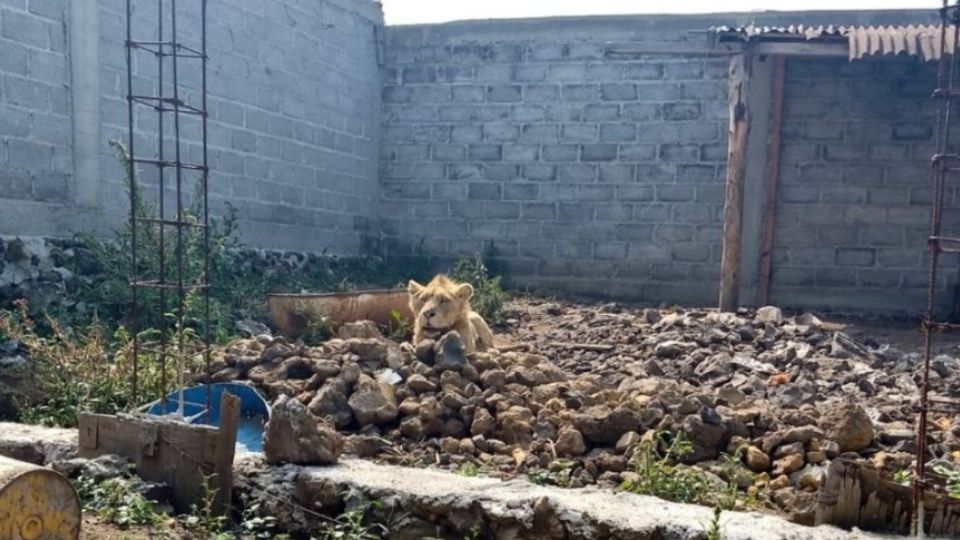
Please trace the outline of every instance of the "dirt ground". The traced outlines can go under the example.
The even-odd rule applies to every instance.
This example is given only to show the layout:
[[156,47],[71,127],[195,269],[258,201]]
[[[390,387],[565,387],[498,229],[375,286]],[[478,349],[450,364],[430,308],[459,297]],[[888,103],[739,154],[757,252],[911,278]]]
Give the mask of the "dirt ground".
[[103,523],[94,516],[88,514],[83,517],[80,536],[80,540],[139,540],[170,539],[179,538],[182,536],[175,536],[168,532],[154,532],[146,528],[139,528],[133,527],[125,529],[121,529],[115,525]]

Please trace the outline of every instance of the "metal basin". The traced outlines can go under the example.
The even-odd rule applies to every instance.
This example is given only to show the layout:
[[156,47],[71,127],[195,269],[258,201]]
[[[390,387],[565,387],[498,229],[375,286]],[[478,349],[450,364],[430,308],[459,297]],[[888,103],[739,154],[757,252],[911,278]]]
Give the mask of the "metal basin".
[[334,327],[350,322],[362,320],[370,320],[380,325],[392,328],[397,324],[392,313],[397,312],[405,320],[412,321],[413,317],[410,311],[408,293],[406,289],[384,289],[338,293],[312,294],[274,294],[268,296],[268,306],[272,323],[286,338],[295,339],[301,336],[309,320],[318,316],[326,317]]

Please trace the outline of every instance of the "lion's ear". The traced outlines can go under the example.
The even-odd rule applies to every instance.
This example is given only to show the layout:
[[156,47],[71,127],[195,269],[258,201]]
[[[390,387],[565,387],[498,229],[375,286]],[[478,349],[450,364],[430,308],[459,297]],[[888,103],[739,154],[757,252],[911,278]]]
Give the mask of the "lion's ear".
[[419,294],[425,287],[414,280],[410,280],[408,283],[408,290],[409,294],[415,296]]
[[474,291],[472,285],[465,283],[460,285],[459,285],[456,291],[457,296],[462,300],[465,301],[469,300],[471,298]]

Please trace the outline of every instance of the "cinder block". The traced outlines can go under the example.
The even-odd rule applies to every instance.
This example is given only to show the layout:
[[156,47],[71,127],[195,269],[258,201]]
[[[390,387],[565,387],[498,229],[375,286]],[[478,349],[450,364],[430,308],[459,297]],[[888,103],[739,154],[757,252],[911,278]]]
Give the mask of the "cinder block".
[[593,142],[598,140],[598,126],[594,124],[577,123],[579,124],[563,124],[560,138],[565,141],[582,142]]
[[472,200],[501,200],[501,187],[499,184],[483,183],[472,183],[468,185],[468,198]]
[[637,99],[637,89],[635,85],[631,83],[609,83],[600,85],[600,94],[602,100],[609,101],[631,101]]
[[468,153],[469,159],[479,161],[499,161],[502,157],[502,146],[498,144],[472,144],[468,146]]
[[596,221],[623,222],[628,222],[632,220],[633,216],[633,204],[613,203],[611,204],[602,204],[597,206],[595,214]]
[[551,162],[559,162],[576,161],[578,157],[579,151],[578,145],[572,144],[559,144],[555,145],[551,144],[542,146],[541,151],[541,156],[544,161]]
[[532,181],[553,181],[557,179],[557,165],[534,163],[532,164],[527,164],[522,167],[522,174],[525,179]]
[[50,30],[53,24],[35,16],[3,8],[0,12],[0,36],[10,40],[46,49],[50,48]]
[[560,93],[560,86],[553,84],[532,84],[526,86],[524,93],[525,101],[530,102],[551,102],[559,99]]
[[536,184],[520,183],[509,183],[504,185],[503,190],[503,200],[522,201],[536,201],[539,195],[539,186]]
[[510,162],[525,163],[538,161],[540,149],[539,145],[510,144],[512,145],[505,145],[503,149],[503,161]]
[[597,165],[589,163],[573,163],[571,164],[565,164],[557,166],[557,176],[559,181],[572,184],[581,183],[594,183],[597,179]]
[[868,267],[874,265],[876,258],[875,250],[871,248],[849,248],[841,247],[836,249],[836,264],[839,266],[849,266]]
[[484,139],[488,141],[499,142],[506,142],[519,140],[520,134],[520,130],[519,126],[506,123],[498,123],[494,124],[485,124],[483,127]]
[[620,261],[626,259],[628,247],[626,243],[622,242],[599,242],[594,245],[594,256],[597,260],[604,261]]
[[701,106],[699,102],[675,102],[673,103],[664,103],[662,106],[662,115],[665,120],[676,121],[686,121],[699,119],[701,116]]
[[694,187],[687,185],[658,185],[656,188],[656,197],[658,201],[669,202],[688,202],[693,200],[694,194]]
[[488,102],[518,102],[522,100],[522,93],[520,85],[495,85],[493,86],[488,86],[486,92],[486,97]]
[[[551,220],[557,218],[557,205],[553,203],[537,203],[531,202],[529,203],[522,203],[520,216],[522,220]],[[515,184],[506,186],[509,194],[509,188],[517,185]]]
[[686,144],[664,144],[660,146],[660,159],[669,162],[697,162],[699,159],[700,147],[696,145]]
[[598,104],[589,104],[584,107],[583,112],[583,119],[589,122],[598,122],[613,121],[619,119],[620,110],[618,105],[612,104],[606,104],[602,105]]
[[630,165],[623,165],[616,163],[601,163],[599,169],[599,182],[620,184],[629,183],[634,181],[636,176],[636,170],[634,166]]
[[618,154],[618,146],[614,144],[583,144],[581,147],[581,152],[580,156],[582,161],[611,161],[616,159]]
[[600,142],[628,142],[636,140],[637,136],[636,131],[636,126],[633,124],[602,124],[600,127]]
[[453,85],[451,88],[451,101],[458,103],[476,103],[483,102],[485,98],[486,92],[484,86],[474,85]]
[[549,124],[529,124],[523,126],[521,141],[527,143],[533,143],[548,144],[558,142],[558,126]]

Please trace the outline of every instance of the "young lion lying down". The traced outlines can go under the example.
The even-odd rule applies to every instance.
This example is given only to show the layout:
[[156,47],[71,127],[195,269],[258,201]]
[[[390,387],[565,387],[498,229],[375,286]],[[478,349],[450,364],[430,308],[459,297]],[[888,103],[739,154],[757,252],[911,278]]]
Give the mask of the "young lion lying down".
[[443,274],[439,274],[424,286],[411,279],[408,285],[411,311],[416,315],[413,341],[415,345],[426,339],[438,339],[444,334],[452,330],[457,331],[463,340],[464,350],[467,354],[493,347],[493,334],[485,320],[470,308],[470,299],[473,293],[473,287],[469,284],[456,284]]

